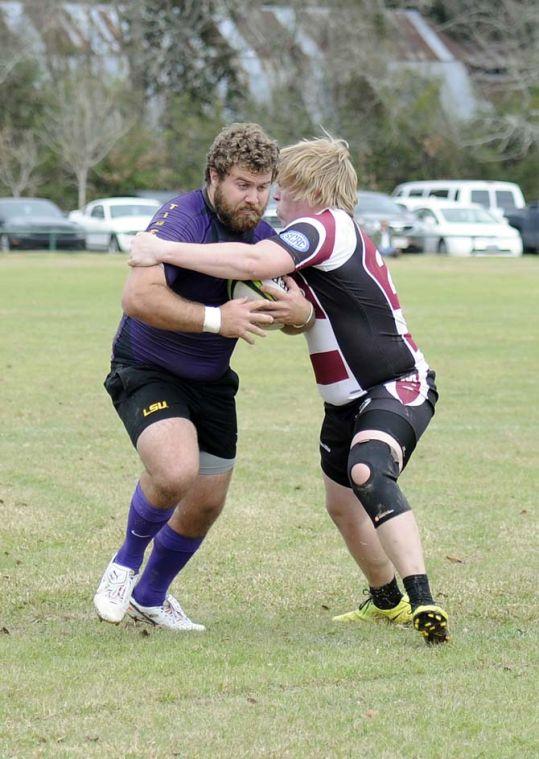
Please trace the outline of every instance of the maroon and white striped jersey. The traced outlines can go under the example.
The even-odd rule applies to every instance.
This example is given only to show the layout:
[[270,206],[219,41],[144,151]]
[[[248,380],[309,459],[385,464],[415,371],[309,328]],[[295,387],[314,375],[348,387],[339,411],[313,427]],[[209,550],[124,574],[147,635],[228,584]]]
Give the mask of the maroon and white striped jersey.
[[[425,379],[428,368],[424,358],[409,333],[389,271],[374,244],[357,226],[351,217],[343,210],[327,209],[318,214],[297,219],[271,240],[284,247],[294,260],[296,271],[294,278],[314,307],[316,319],[312,328],[305,333],[319,392],[325,401],[334,405],[342,405],[362,396],[373,386],[388,383],[387,388],[395,387],[395,397],[399,398],[403,384],[422,402],[427,390]],[[398,378],[406,383],[395,383]]]

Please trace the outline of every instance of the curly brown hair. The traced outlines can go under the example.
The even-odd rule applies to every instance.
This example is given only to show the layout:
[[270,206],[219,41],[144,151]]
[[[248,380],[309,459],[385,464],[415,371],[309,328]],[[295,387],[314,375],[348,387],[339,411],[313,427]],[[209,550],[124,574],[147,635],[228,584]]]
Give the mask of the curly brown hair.
[[257,123],[233,123],[221,130],[210,147],[207,157],[205,176],[206,183],[210,183],[210,169],[214,169],[222,180],[234,165],[240,165],[255,174],[271,172],[273,180],[276,174],[279,157],[279,148],[277,142],[271,139]]

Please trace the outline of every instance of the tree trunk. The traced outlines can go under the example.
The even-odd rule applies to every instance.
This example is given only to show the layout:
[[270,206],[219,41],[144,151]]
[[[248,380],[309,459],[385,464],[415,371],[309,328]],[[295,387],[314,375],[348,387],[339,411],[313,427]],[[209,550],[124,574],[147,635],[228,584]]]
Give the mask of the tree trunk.
[[79,168],[76,172],[78,187],[78,208],[81,209],[86,205],[86,193],[87,187],[88,167],[84,166]]

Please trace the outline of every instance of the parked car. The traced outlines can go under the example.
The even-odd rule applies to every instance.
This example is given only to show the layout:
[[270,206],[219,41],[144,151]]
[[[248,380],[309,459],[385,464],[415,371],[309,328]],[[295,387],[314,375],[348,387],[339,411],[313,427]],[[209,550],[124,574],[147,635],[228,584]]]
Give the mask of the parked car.
[[459,256],[480,255],[502,255],[517,256],[522,254],[522,241],[518,232],[505,221],[500,221],[488,211],[478,204],[466,204],[430,198],[416,199],[406,202],[415,205],[413,213],[418,223],[412,243],[422,248],[425,253],[435,253]]
[[522,239],[525,252],[532,252],[539,253],[539,201],[534,201],[526,206],[525,208],[516,210],[508,214],[507,218],[510,225],[518,230]]
[[279,218],[277,214],[277,206],[276,201],[270,200],[263,216],[263,220],[270,224],[277,232],[281,231],[283,229],[283,225]]
[[149,199],[158,201],[162,205],[184,194],[184,191],[179,189],[173,190],[166,190],[154,189],[152,190],[141,190],[136,192],[136,197],[140,199]]
[[158,200],[133,197],[118,197],[94,200],[86,205],[83,209],[74,211],[69,214],[70,219],[82,225],[86,232],[86,245],[89,250],[104,250],[109,252],[128,251],[131,240],[136,233],[145,230],[161,205]]
[[400,184],[394,189],[392,195],[397,201],[410,199],[427,198],[435,198],[456,201],[467,204],[472,204],[476,203],[484,207],[501,220],[515,209],[524,207],[525,203],[523,194],[519,186],[513,182],[474,180],[424,180],[420,181],[411,181]]
[[410,242],[410,237],[413,233],[415,222],[414,216],[396,203],[394,199],[383,193],[367,191],[360,191],[357,196],[358,200],[354,216],[360,227],[378,244],[383,221],[387,221],[393,246],[400,251],[412,251],[413,247]]
[[85,248],[85,233],[83,228],[74,222],[66,219],[59,207],[50,200],[39,198],[25,198],[0,198],[0,250],[7,251],[14,249],[54,249],[59,248],[75,250]]

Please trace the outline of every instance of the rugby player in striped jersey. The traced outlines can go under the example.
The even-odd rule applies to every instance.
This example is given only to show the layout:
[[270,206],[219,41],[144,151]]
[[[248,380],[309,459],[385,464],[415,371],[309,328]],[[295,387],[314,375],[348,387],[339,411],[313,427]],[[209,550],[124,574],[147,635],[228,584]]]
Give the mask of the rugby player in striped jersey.
[[[130,263],[135,266],[174,265],[226,279],[263,279],[288,275],[289,295],[274,293],[278,301],[266,304],[267,311],[276,319],[287,312],[288,302],[301,290],[311,305],[311,314],[303,326],[317,385],[324,402],[325,414],[320,437],[321,464],[326,492],[327,508],[353,556],[369,580],[369,596],[359,608],[335,618],[339,621],[371,620],[410,621],[429,644],[447,641],[447,612],[432,598],[416,519],[397,481],[432,417],[438,396],[433,372],[409,332],[391,276],[374,244],[353,221],[358,180],[345,142],[329,137],[297,143],[281,151],[276,197],[279,215],[286,227],[279,234],[251,245],[235,242],[204,245],[168,242],[143,232],[134,239]],[[402,578],[406,594],[401,594],[394,571]]]

